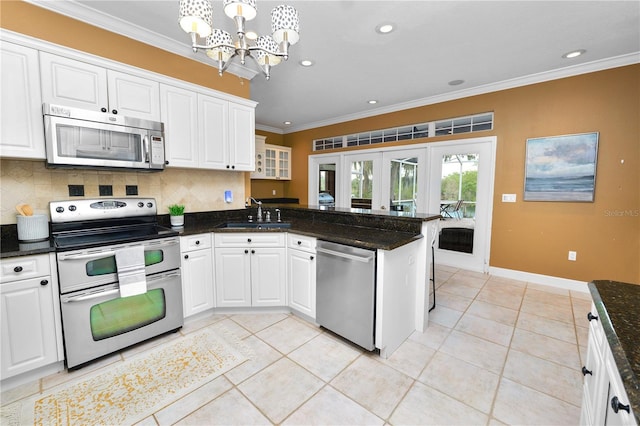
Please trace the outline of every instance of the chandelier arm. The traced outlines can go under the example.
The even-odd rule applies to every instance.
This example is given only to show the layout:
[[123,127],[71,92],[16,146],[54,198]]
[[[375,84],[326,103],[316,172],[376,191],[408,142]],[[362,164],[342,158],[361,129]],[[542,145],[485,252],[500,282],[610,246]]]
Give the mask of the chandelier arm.
[[281,57],[287,59],[287,57],[286,53],[282,52],[275,52],[267,50],[261,47],[255,46],[251,46],[247,49],[251,52],[254,51],[261,51],[267,54],[274,56]]
[[[270,80],[270,73],[271,65],[267,64],[261,65],[256,57],[252,55],[249,55],[260,69],[262,72],[266,80]],[[262,50],[266,52],[266,50],[260,48],[256,48],[252,50]]]

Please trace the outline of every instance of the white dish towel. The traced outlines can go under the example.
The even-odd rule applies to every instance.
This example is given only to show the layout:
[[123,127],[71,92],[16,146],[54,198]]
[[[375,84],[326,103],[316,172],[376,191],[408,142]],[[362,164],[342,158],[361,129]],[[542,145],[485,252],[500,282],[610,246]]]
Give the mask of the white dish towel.
[[136,246],[116,250],[115,255],[118,277],[120,292],[120,297],[125,297],[147,293],[147,286],[145,272],[144,246]]

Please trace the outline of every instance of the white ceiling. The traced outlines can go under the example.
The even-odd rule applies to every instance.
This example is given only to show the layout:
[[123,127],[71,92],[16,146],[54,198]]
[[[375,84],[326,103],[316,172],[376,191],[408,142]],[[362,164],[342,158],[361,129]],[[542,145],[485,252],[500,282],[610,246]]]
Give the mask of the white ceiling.
[[[256,112],[256,126],[264,130],[286,133],[402,109],[603,69],[640,62],[640,1],[405,1],[258,0],[258,17],[246,25],[261,35],[270,33],[270,9],[283,2],[297,8],[300,16],[300,42],[292,47],[289,60],[274,68],[269,82],[260,73],[251,80],[251,98],[259,102]],[[208,58],[202,53],[195,54],[191,51],[189,37],[177,26],[178,0],[116,1],[97,1],[27,0],[33,3],[182,55],[207,62]],[[233,32],[233,22],[222,13],[222,0],[214,0],[214,26]],[[394,22],[397,30],[387,35],[376,34],[375,27],[384,22]],[[575,49],[586,49],[586,54],[574,59],[563,59],[562,55]],[[304,68],[297,63],[302,59],[313,59],[314,67]],[[463,85],[451,86],[447,82],[464,79]],[[379,100],[377,105],[368,105],[370,99]],[[246,64],[257,70],[251,60]],[[429,120],[447,117],[424,117]]]

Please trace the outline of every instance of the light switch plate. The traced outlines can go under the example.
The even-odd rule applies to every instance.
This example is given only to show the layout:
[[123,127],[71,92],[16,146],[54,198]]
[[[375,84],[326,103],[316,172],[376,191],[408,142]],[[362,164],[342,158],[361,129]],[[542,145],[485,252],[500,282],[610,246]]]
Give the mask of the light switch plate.
[[502,202],[508,202],[515,203],[516,201],[516,194],[502,194]]

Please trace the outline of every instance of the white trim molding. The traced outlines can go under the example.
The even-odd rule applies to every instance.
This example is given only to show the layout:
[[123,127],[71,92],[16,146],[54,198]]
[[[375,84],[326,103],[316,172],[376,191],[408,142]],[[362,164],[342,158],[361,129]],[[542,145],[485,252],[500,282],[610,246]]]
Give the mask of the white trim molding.
[[493,276],[512,279],[525,282],[544,285],[557,288],[580,292],[585,293],[589,293],[588,282],[574,280],[551,276],[501,268],[493,267],[489,267],[489,274]]

